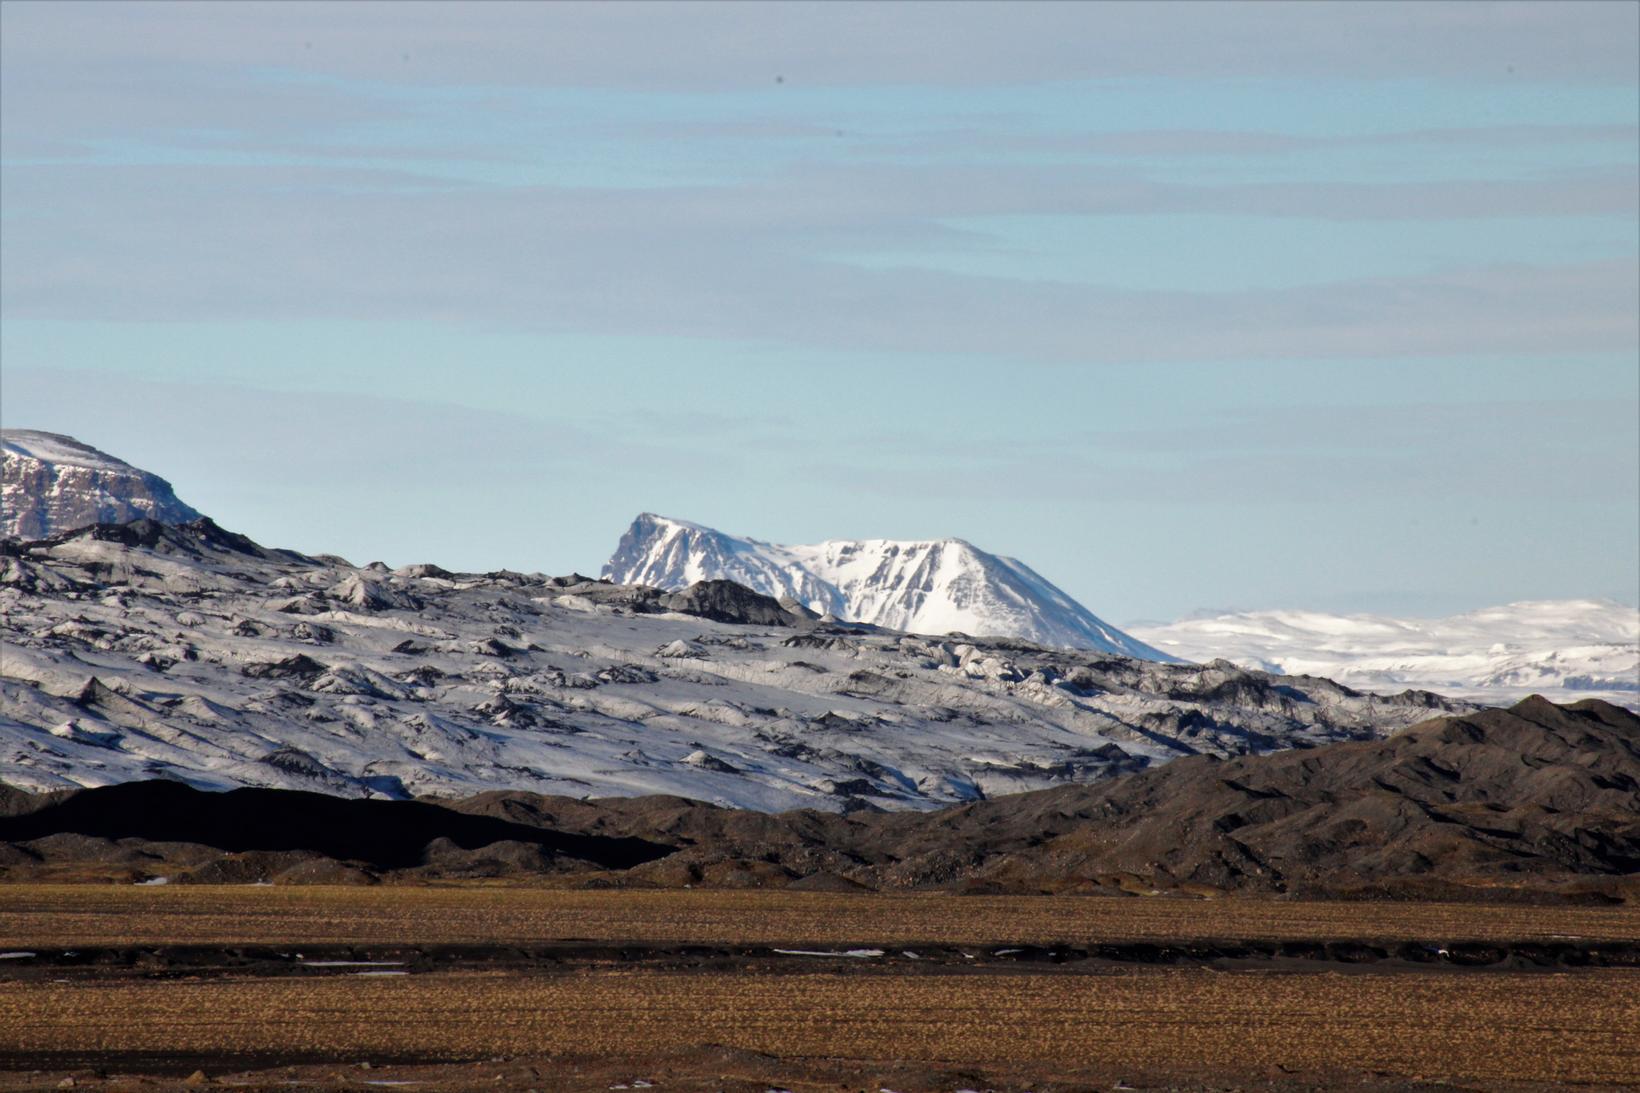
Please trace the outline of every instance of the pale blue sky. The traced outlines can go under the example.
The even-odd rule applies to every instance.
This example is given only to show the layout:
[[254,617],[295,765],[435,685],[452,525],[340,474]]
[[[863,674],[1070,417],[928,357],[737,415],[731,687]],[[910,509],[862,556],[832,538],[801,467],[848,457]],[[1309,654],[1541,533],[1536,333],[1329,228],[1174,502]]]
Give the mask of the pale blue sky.
[[1022,558],[1114,622],[1211,608],[1284,606],[1436,614],[1524,598],[1593,595],[1640,601],[1640,4],[468,4],[73,4],[6,1],[0,9],[0,421],[72,434],[169,477],[187,501],[262,541],[365,560],[593,572],[636,512],[654,510],[777,541],[955,535]]

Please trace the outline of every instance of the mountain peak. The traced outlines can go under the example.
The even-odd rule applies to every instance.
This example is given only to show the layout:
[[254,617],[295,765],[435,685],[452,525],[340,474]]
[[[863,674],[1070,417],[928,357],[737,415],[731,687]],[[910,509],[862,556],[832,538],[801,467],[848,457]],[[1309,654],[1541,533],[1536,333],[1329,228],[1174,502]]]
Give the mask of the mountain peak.
[[643,513],[627,529],[601,575],[615,582],[677,589],[705,580],[729,579],[777,599],[788,597],[820,614],[917,633],[1012,637],[1050,645],[1096,650],[1163,662],[1174,659],[1107,624],[1020,561],[985,552],[964,539],[953,537],[932,540],[834,539],[811,545],[787,546],[732,535],[691,522]]
[[161,524],[184,524],[200,519],[201,514],[179,500],[167,481],[68,435],[36,430],[6,429],[0,431],[0,538],[42,539],[98,523],[122,523],[146,517]]
[[8,428],[0,430],[0,448],[7,452],[61,466],[75,466],[105,469],[131,469],[130,464],[67,435],[37,430]]
[[634,519],[634,526],[641,524],[647,524],[665,527],[680,528],[704,531],[711,530],[702,525],[652,512],[644,512]]

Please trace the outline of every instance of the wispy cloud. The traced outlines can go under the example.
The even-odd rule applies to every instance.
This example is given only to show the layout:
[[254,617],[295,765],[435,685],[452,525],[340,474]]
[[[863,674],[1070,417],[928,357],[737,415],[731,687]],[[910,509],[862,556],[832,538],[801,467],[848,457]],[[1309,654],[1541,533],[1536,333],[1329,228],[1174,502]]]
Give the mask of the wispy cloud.
[[1149,129],[1041,134],[999,134],[983,130],[944,134],[944,139],[961,139],[1018,151],[1041,150],[1120,159],[1148,159],[1158,157],[1230,157],[1265,156],[1324,150],[1388,147],[1465,146],[1480,149],[1497,147],[1510,148],[1572,144],[1608,145],[1627,153],[1640,143],[1640,128],[1628,125],[1522,125],[1496,124],[1464,128],[1412,129],[1398,131],[1325,136],[1267,131],[1187,129]]
[[333,318],[474,320],[545,329],[762,340],[856,350],[984,353],[1070,361],[1243,359],[1497,352],[1625,352],[1637,345],[1635,263],[1621,260],[1484,266],[1392,279],[1347,278],[1284,290],[1149,291],[914,269],[862,269],[825,260],[824,253],[853,234],[902,247],[951,242],[940,216],[980,212],[1234,211],[1322,216],[1355,213],[1587,212],[1618,204],[1634,175],[1449,186],[1241,187],[1190,192],[1093,172],[1080,177],[1007,169],[958,172],[868,170],[751,186],[640,191],[543,188],[425,189],[410,175],[383,174],[380,190],[342,186],[352,175],[307,168],[121,167],[92,172],[42,167],[7,170],[8,202],[24,213],[8,224],[3,266],[6,308],[12,317],[213,319]]
[[770,84],[778,77],[803,85],[932,84],[952,86],[1152,75],[1205,78],[1259,77],[1276,70],[1334,78],[1391,78],[1445,72],[1473,78],[1625,83],[1633,79],[1639,19],[1633,4],[1570,0],[1554,3],[1384,2],[1320,5],[1260,0],[1232,5],[1199,0],[1168,3],[879,4],[852,0],[755,6],[732,3],[521,4],[491,0],[464,3],[455,21],[440,7],[408,1],[322,5],[243,0],[230,21],[203,5],[180,3],[73,3],[20,0],[7,4],[8,53],[21,57],[72,52],[97,65],[128,57],[136,41],[163,63],[311,68],[353,77],[445,83],[539,84],[653,88],[715,88]]
[[[1174,572],[1106,597],[1093,576],[1074,589],[1115,614],[1157,614],[1225,600],[1279,602],[1306,565],[1318,583],[1345,569],[1376,590],[1418,571],[1444,611],[1537,579],[1547,556],[1610,587],[1633,576],[1630,496],[1640,424],[1607,410],[1631,407],[1640,291],[1640,6],[1630,3],[621,3],[7,3],[0,45],[0,312],[6,321],[6,416],[26,408],[180,479],[218,483],[224,516],[273,541],[387,555],[390,538],[457,564],[478,564],[471,530],[508,511],[492,564],[532,564],[514,552],[549,540],[591,566],[634,509],[672,511],[770,537],[963,533],[1062,574],[1086,571],[1088,542],[1116,572]],[[1545,504],[1558,480],[1581,524],[1527,528],[1515,556],[1445,521],[1449,565],[1398,539],[1397,491],[1499,519],[1514,496]],[[1437,369],[1468,414],[1453,430],[1419,409],[1425,362],[1445,356],[1479,364]],[[386,481],[421,482],[460,526],[427,529]],[[1331,384],[1358,413],[1304,406],[1290,392]],[[1520,407],[1562,398],[1582,408],[1542,429]],[[1252,398],[1288,409],[1226,418],[1219,403]],[[1295,498],[1355,536],[1294,521]],[[352,497],[336,466],[369,478],[383,496]],[[1199,513],[1215,514],[1209,566]],[[1586,354],[1569,379],[1547,369]]]

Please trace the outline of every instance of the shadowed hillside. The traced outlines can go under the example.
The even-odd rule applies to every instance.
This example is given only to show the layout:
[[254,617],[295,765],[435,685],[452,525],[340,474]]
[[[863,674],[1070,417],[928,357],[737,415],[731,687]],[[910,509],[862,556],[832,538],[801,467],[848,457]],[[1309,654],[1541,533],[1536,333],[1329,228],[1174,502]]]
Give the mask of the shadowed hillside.
[[[549,874],[572,864],[580,873],[554,882],[662,886],[942,889],[959,891],[1124,893],[1160,891],[1352,896],[1477,895],[1501,898],[1558,891],[1623,895],[1640,869],[1640,717],[1597,700],[1561,707],[1534,697],[1512,708],[1430,720],[1386,740],[1345,743],[1225,760],[1201,755],[1102,783],[1017,794],[930,813],[757,813],[664,796],[584,801],[516,792],[492,792],[440,807],[425,803],[350,801],[282,790],[206,794],[159,782],[72,793],[0,822],[0,839],[9,840],[6,876],[21,879],[80,860],[163,873],[213,863],[221,852],[286,850],[349,863],[361,880],[395,871],[414,876]],[[480,850],[489,843],[540,847],[544,855]],[[66,833],[103,840],[144,840],[143,847],[63,840]],[[152,843],[196,843],[216,852],[186,854]],[[326,877],[310,864],[286,880]]]

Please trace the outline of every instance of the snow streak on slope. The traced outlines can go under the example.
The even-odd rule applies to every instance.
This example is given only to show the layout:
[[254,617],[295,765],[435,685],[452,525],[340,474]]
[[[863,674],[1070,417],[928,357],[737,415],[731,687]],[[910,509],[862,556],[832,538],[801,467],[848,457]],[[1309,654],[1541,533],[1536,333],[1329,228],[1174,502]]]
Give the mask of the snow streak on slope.
[[728,579],[778,598],[789,597],[819,613],[915,633],[977,635],[1020,638],[1041,644],[1095,650],[1160,661],[1172,658],[1104,622],[1020,561],[987,553],[958,538],[933,541],[833,540],[814,545],[785,546],[732,536],[700,525],[645,513],[633,521],[602,574],[612,581],[678,589],[703,579]]
[[1640,709],[1640,610],[1603,599],[1521,602],[1440,619],[1400,619],[1365,615],[1347,616],[1297,611],[1263,611],[1184,620],[1163,626],[1134,628],[1144,639],[1177,656],[1201,662],[1218,656],[1242,666],[1287,673],[1323,675],[1358,689],[1388,693],[1416,687],[1503,706],[1535,692],[1561,703],[1594,697]]
[[120,522],[145,517],[177,525],[198,519],[200,514],[177,499],[169,482],[67,436],[30,430],[0,429],[0,537],[41,538],[101,522]]

